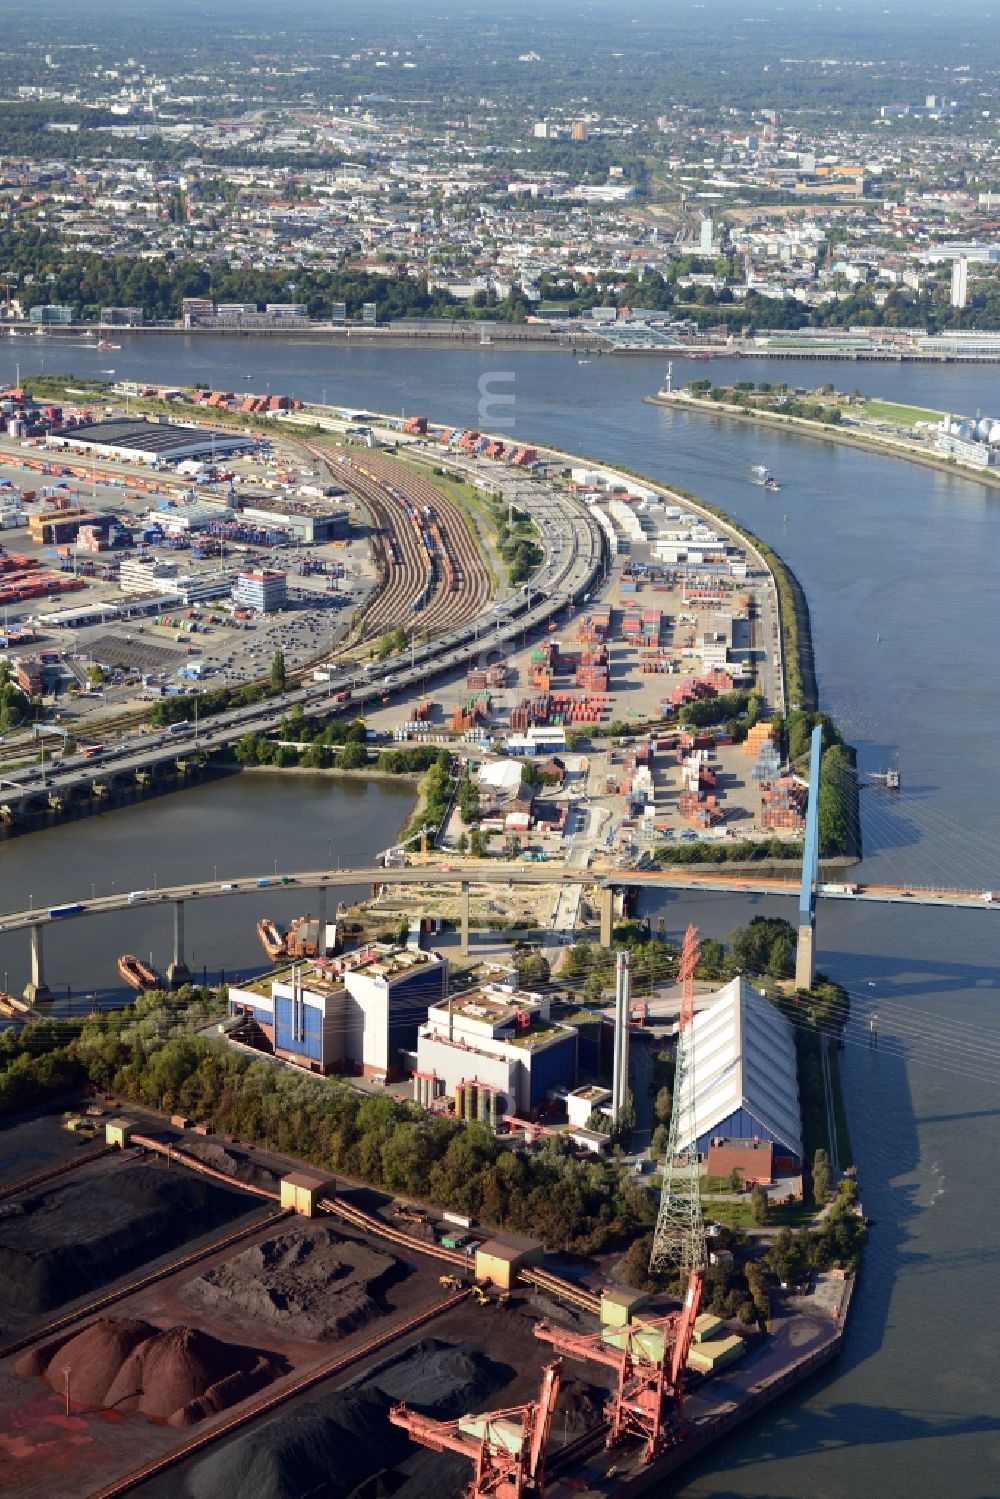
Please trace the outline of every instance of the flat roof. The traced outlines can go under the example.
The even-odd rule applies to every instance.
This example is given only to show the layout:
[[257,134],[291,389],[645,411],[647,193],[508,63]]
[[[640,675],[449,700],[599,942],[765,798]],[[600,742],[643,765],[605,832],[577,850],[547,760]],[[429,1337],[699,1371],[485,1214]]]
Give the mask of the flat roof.
[[178,451],[188,453],[196,443],[209,448],[213,445],[252,447],[255,439],[230,429],[212,428],[176,423],[157,423],[129,418],[114,418],[108,420],[78,427],[56,434],[60,441],[76,445],[100,445],[134,451],[138,453],[151,452],[167,455]]

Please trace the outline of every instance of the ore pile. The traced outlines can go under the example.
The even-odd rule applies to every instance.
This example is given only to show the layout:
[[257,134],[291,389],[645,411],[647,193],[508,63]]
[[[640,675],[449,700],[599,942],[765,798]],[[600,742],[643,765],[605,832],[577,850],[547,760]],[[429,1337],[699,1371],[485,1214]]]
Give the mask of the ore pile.
[[16,1374],[39,1376],[61,1394],[67,1387],[67,1371],[74,1404],[137,1414],[174,1426],[189,1425],[229,1408],[288,1371],[285,1359],[255,1349],[224,1343],[197,1329],[177,1325],[164,1330],[144,1321],[131,1319],[98,1319],[64,1342],[29,1352],[14,1364]]
[[365,1386],[379,1389],[394,1403],[404,1403],[412,1409],[439,1419],[453,1419],[475,1408],[514,1378],[514,1370],[488,1357],[475,1345],[469,1343],[451,1344],[435,1338],[427,1338],[411,1346],[400,1357],[381,1367],[365,1380]]
[[254,1199],[198,1178],[154,1163],[137,1164],[118,1169],[90,1173],[16,1199],[0,1207],[0,1322],[22,1315],[42,1313],[96,1289],[183,1244],[190,1237],[201,1235],[258,1206]]
[[338,1340],[383,1314],[381,1298],[386,1289],[407,1270],[394,1256],[345,1238],[328,1224],[304,1224],[260,1242],[223,1264],[210,1268],[191,1285],[188,1295],[207,1305],[266,1326],[286,1337],[316,1340]]

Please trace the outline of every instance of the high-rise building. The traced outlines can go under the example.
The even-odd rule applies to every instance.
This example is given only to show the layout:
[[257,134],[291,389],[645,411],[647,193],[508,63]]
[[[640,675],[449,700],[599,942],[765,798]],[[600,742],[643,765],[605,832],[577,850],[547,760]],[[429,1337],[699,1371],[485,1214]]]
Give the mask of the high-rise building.
[[571,130],[571,137],[573,141],[581,142],[587,140],[587,126],[585,121],[578,120],[573,123]]
[[714,229],[712,217],[702,218],[700,226],[699,249],[702,254],[709,255],[713,253],[713,237]]
[[233,589],[233,597],[236,603],[259,613],[267,613],[284,608],[287,601],[287,577],[285,571],[263,569],[257,572],[241,572]]

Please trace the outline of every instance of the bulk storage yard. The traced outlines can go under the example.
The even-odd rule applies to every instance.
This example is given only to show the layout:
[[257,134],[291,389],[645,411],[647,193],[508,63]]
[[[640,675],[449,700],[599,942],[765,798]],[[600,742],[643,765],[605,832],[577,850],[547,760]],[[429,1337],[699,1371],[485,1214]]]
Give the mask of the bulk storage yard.
[[[472,1459],[487,1427],[468,1412],[503,1410],[508,1433],[551,1403],[540,1443],[554,1495],[578,1491],[582,1471],[598,1494],[619,1488],[625,1478],[653,1478],[634,1442],[604,1452],[618,1348],[628,1342],[638,1359],[668,1306],[607,1284],[607,1266],[581,1266],[584,1282],[568,1282],[544,1267],[541,1246],[453,1228],[414,1206],[336,1182],[261,1150],[248,1151],[132,1113],[108,1128],[126,1149],[50,1166],[64,1175],[3,1189],[8,1231],[3,1252],[34,1261],[14,1333],[8,1305],[0,1354],[0,1441],[16,1493],[26,1499],[65,1499],[130,1492],[209,1499],[250,1492],[264,1499],[314,1491],[344,1498],[381,1473],[394,1494],[459,1493],[472,1478]],[[696,1444],[837,1350],[844,1285],[826,1310],[776,1306],[773,1335],[762,1343],[746,1329],[691,1311],[683,1337],[692,1373],[686,1408]],[[114,1205],[138,1196],[149,1205],[145,1228],[129,1240],[129,1260],[108,1253],[121,1231]],[[84,1252],[75,1282],[45,1272],[77,1233]],[[175,1225],[213,1203],[215,1227],[187,1245]],[[461,1452],[426,1449],[430,1429],[449,1431]],[[662,1406],[667,1464],[671,1459],[672,1395]],[[509,1434],[494,1455],[504,1463],[519,1451]],[[467,1242],[464,1251],[445,1247],[455,1236]]]

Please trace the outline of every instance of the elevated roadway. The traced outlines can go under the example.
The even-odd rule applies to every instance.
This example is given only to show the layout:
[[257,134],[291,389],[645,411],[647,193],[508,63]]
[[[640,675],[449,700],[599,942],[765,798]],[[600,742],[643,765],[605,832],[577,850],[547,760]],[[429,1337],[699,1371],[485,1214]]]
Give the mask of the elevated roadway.
[[[53,907],[33,907],[0,915],[0,932],[23,930],[35,925],[147,907],[164,902],[226,899],[294,886],[309,890],[336,890],[366,885],[543,886],[560,885],[594,886],[609,893],[626,889],[701,891],[709,893],[798,896],[801,882],[792,879],[699,873],[684,869],[647,870],[622,866],[584,869],[559,862],[513,864],[485,859],[397,867],[374,865],[242,877],[222,882],[205,881],[102,895]],[[986,899],[983,891],[873,885],[852,887],[819,884],[817,895],[823,899],[1000,911],[1000,900]]]
[[180,731],[144,729],[107,746],[98,755],[73,755],[47,766],[32,766],[0,775],[0,814],[9,818],[35,805],[86,793],[98,782],[130,777],[164,764],[233,745],[246,733],[267,733],[298,704],[308,711],[357,711],[377,704],[388,694],[404,696],[424,688],[429,680],[476,663],[482,651],[512,649],[519,635],[545,625],[567,606],[578,606],[597,583],[604,566],[604,546],[600,529],[585,508],[568,496],[554,496],[538,483],[537,494],[526,504],[544,539],[545,558],[532,580],[503,602],[495,603],[481,615],[397,656],[390,657],[373,670],[351,663],[332,666],[328,681],[293,688],[262,703],[229,709],[198,725],[177,726]]
[[[468,954],[470,937],[470,893],[472,886],[506,886],[597,885],[599,892],[600,942],[605,946],[612,945],[615,892],[630,888],[798,896],[801,883],[789,879],[703,874],[682,869],[650,870],[611,867],[587,870],[561,863],[508,864],[486,860],[467,860],[450,864],[392,867],[376,865],[334,870],[312,870],[109,894],[51,907],[10,912],[0,918],[0,931],[28,931],[30,942],[31,978],[24,992],[30,1004],[50,997],[44,976],[43,933],[48,926],[95,915],[172,903],[174,920],[173,957],[166,975],[175,986],[190,979],[184,952],[184,911],[187,901],[232,898],[294,886],[318,891],[317,916],[321,927],[326,924],[328,891],[363,885],[453,885],[460,889],[460,953]],[[995,908],[991,892],[874,886],[819,885],[815,894],[821,898],[982,910]]]

